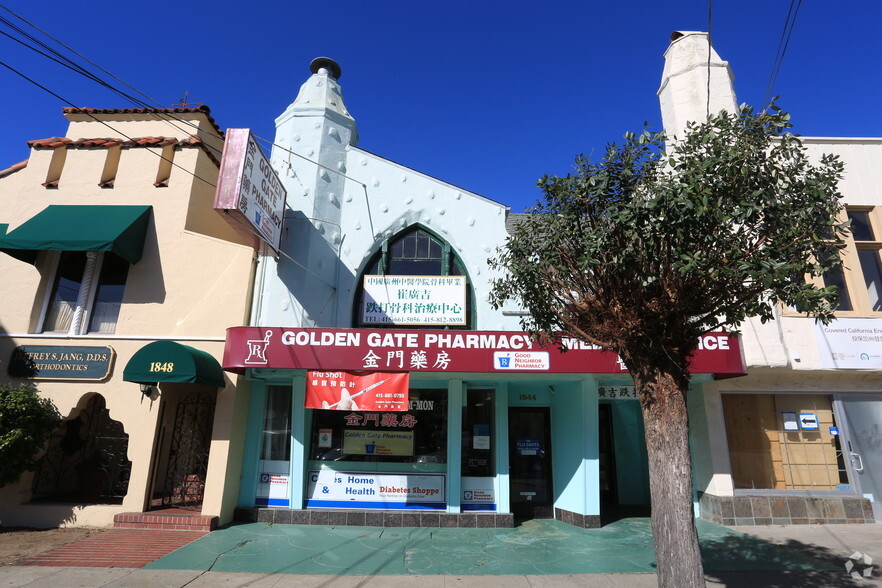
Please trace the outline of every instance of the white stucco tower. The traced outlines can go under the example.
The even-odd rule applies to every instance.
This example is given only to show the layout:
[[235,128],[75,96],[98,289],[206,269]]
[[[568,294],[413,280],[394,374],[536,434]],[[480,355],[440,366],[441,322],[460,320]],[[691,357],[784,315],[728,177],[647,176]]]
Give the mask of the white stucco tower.
[[729,66],[709,44],[708,34],[704,32],[676,31],[671,36],[671,43],[664,55],[665,62],[661,84],[658,94],[661,106],[663,126],[669,138],[682,137],[689,121],[704,121],[709,114],[715,114],[722,111],[737,112],[737,103],[733,86],[734,76]]
[[[346,108],[338,79],[341,74],[341,66],[327,57],[318,57],[310,63],[312,75],[301,87],[296,99],[276,120],[276,136],[271,161],[287,191],[288,201],[282,247],[283,251],[296,251],[299,267],[295,271],[289,258],[281,259],[277,272],[293,293],[312,292],[310,297],[296,296],[301,299],[332,299],[336,296],[335,287],[340,244],[343,238],[341,228],[341,200],[345,179],[347,150],[358,143],[358,135],[355,121]],[[322,308],[302,308],[294,310],[300,315],[297,320],[303,326],[315,325]],[[278,300],[272,303],[282,305],[281,311],[287,309],[288,301]],[[334,308],[334,304],[323,305],[325,310]]]

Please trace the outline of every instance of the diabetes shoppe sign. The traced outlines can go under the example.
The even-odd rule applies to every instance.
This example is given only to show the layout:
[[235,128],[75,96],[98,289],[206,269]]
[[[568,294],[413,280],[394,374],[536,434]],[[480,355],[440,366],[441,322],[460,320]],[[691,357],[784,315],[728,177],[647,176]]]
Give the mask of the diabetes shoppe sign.
[[404,509],[405,508],[441,509],[446,508],[445,491],[445,474],[408,475],[321,470],[308,472],[308,492],[307,507]]
[[[628,368],[617,354],[574,339],[564,339],[565,353],[556,345],[543,346],[526,332],[508,331],[397,330],[389,329],[311,329],[252,327],[231,327],[227,331],[223,363],[224,370],[242,374],[246,368],[301,369],[321,371],[343,371],[470,372],[478,373],[533,372],[564,373],[625,373]],[[697,341],[690,367],[691,373],[710,373],[721,377],[743,375],[745,371],[738,338],[728,333],[707,333]]]

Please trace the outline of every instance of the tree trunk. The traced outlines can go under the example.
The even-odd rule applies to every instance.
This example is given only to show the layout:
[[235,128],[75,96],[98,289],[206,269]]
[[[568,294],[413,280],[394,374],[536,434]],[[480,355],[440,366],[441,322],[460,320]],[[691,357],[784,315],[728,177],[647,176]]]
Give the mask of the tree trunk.
[[668,370],[655,368],[634,376],[635,384],[641,401],[647,444],[651,493],[652,527],[658,574],[658,586],[665,588],[703,588],[705,584],[693,509],[693,482],[688,433],[688,421],[685,396],[687,383],[680,384],[677,377]]

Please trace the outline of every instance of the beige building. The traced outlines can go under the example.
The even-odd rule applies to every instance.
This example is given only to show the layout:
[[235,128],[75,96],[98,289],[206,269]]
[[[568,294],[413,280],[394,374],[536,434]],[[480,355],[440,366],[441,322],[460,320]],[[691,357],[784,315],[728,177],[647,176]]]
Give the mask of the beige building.
[[66,137],[32,141],[30,159],[0,172],[0,267],[0,382],[30,382],[55,403],[66,422],[53,436],[35,472],[23,474],[18,483],[0,488],[0,518],[4,525],[55,526],[78,525],[111,526],[116,515],[179,506],[214,518],[222,524],[232,519],[238,487],[241,442],[236,437],[247,400],[220,368],[226,327],[248,323],[253,250],[212,207],[224,135],[205,107],[166,109],[63,109],[69,124]]

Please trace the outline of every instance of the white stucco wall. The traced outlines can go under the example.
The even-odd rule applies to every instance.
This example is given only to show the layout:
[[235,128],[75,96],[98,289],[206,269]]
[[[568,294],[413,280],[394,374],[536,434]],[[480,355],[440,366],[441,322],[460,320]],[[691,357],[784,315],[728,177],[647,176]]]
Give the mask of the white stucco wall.
[[327,74],[316,73],[305,82],[297,99],[277,120],[277,139],[271,160],[289,194],[280,262],[265,259],[259,279],[263,291],[255,303],[254,324],[289,326],[352,327],[353,305],[359,274],[385,239],[419,222],[448,242],[459,257],[474,287],[478,329],[519,329],[517,317],[505,317],[486,302],[493,274],[486,263],[506,238],[505,221],[508,207],[353,146],[357,139],[356,125],[343,104],[339,84]]

